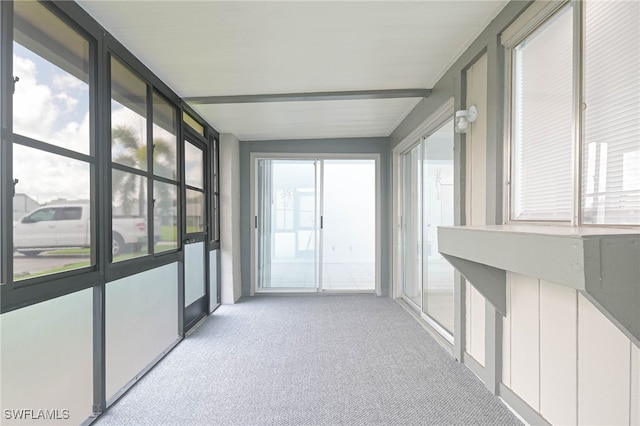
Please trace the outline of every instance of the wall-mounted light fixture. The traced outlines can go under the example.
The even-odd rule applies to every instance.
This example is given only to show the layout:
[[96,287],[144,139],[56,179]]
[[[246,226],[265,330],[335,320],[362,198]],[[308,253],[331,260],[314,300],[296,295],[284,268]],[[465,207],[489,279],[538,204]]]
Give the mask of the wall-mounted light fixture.
[[455,129],[456,133],[466,133],[470,123],[472,123],[477,119],[478,113],[477,106],[473,105],[466,110],[462,110],[456,111],[455,116]]

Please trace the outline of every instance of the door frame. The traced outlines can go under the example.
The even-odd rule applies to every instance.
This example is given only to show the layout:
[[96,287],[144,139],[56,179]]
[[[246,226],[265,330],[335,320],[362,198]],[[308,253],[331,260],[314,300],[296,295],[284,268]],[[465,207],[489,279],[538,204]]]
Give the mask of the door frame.
[[[250,295],[252,296],[258,293],[365,293],[369,291],[351,290],[338,291],[322,289],[322,251],[323,237],[321,231],[318,239],[319,261],[319,287],[311,289],[263,289],[257,290],[257,269],[258,247],[254,219],[257,214],[257,168],[258,160],[264,159],[275,160],[375,160],[375,166],[375,247],[375,292],[379,297],[381,293],[381,193],[381,155],[377,153],[364,153],[360,154],[342,153],[297,153],[287,152],[283,153],[265,152],[252,152],[250,156],[250,203],[251,208],[249,228],[251,237],[251,276]],[[323,195],[323,178],[322,167],[319,176],[320,181],[317,186],[320,193],[319,208],[322,212]]]
[[209,160],[210,156],[210,147],[205,138],[192,130],[187,126],[183,126],[181,146],[181,152],[183,163],[185,158],[185,153],[186,142],[202,150],[203,154],[203,179],[204,207],[204,229],[200,232],[188,233],[187,228],[187,204],[186,165],[182,165],[181,180],[183,213],[181,218],[183,231],[182,252],[182,262],[184,266],[185,245],[202,242],[204,247],[203,249],[204,275],[203,279],[204,295],[188,306],[184,306],[186,287],[186,278],[183,265],[182,271],[182,304],[181,308],[183,320],[183,332],[186,333],[202,319],[208,315],[210,309],[209,302],[210,292],[209,288],[210,274],[208,242],[209,238],[210,218],[209,174],[210,168]]
[[[423,139],[427,138],[453,117],[455,112],[454,105],[454,98],[451,97],[430,115],[392,150],[392,197],[395,207],[392,211],[392,245],[393,249],[392,260],[392,289],[391,294],[394,299],[400,299],[408,305],[431,327],[437,332],[439,336],[452,345],[455,340],[464,339],[460,336],[455,336],[456,324],[460,321],[459,316],[454,313],[454,333],[450,333],[435,320],[423,312],[424,302],[424,287],[422,291],[420,307],[404,295],[403,288],[405,271],[403,267],[405,255],[404,250],[404,240],[403,223],[405,189],[404,184],[404,165],[403,161],[404,155],[409,153],[415,146],[423,144]],[[419,177],[422,179],[422,164]],[[421,155],[421,161],[425,158]],[[459,309],[456,305],[453,309]],[[460,274],[455,270],[456,275]],[[423,219],[421,214],[421,224]]]
[[393,207],[391,220],[392,226],[391,244],[392,248],[391,277],[391,298],[407,300],[402,297],[403,273],[403,243],[402,231],[403,199],[403,176],[404,172],[402,161],[403,155],[408,152],[417,144],[421,144],[421,138],[431,133],[442,125],[449,118],[454,114],[454,98],[450,97],[397,145],[391,151],[392,170],[391,177],[392,181],[391,188],[391,198]]

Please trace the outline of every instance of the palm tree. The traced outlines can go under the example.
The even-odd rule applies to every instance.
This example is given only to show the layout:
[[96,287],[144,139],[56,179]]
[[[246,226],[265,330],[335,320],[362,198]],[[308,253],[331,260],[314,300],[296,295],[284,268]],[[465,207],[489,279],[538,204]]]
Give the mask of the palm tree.
[[[136,174],[114,171],[112,184],[114,197],[118,193],[121,202],[122,214],[132,216],[134,211],[141,216],[145,212],[146,190],[146,185],[143,177]],[[123,150],[112,162],[143,170],[147,170],[147,144],[142,145],[135,131],[132,127],[119,125],[112,129],[112,141],[119,143]],[[153,140],[154,164],[154,174],[168,177],[172,176],[175,180],[175,167],[171,166],[170,162],[175,160],[175,152],[170,142],[164,139],[157,138]],[[157,195],[160,200],[169,200],[169,192],[165,186],[161,186]],[[165,201],[158,204],[159,211],[172,207]],[[137,201],[137,211],[134,210]]]

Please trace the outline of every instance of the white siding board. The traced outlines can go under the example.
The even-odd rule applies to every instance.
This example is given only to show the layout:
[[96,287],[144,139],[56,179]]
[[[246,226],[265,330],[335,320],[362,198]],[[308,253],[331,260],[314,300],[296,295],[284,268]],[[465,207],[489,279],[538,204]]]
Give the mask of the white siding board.
[[519,274],[511,273],[511,305],[512,309],[511,332],[511,389],[533,408],[539,411],[540,407],[540,376],[539,368],[540,364],[539,329],[539,283],[537,279]]
[[580,294],[578,305],[578,425],[628,425],[630,421],[630,382],[631,372],[630,341],[589,301]]
[[506,276],[507,284],[506,291],[507,315],[503,319],[502,356],[502,381],[507,387],[511,387],[511,310],[512,312],[511,303],[511,273],[507,272],[507,278]]
[[483,366],[485,365],[485,299],[474,287],[470,285],[470,292],[471,316],[470,320],[471,326],[470,332],[471,346],[471,351],[469,352],[478,363]]
[[577,317],[576,290],[541,280],[540,281],[540,413],[553,424],[564,425],[575,425],[577,421],[577,395],[576,391],[577,367]]

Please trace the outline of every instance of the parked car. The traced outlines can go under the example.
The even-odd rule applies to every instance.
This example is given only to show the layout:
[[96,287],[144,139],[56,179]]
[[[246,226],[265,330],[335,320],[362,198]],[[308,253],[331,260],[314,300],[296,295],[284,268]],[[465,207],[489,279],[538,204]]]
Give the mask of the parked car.
[[[90,204],[56,204],[39,208],[26,215],[14,224],[13,242],[14,250],[27,256],[35,256],[44,251],[63,248],[81,248],[90,247],[91,242],[90,231]],[[124,253],[128,249],[135,249],[143,245],[147,238],[147,229],[145,217],[114,217],[112,231],[112,252],[114,256]]]

